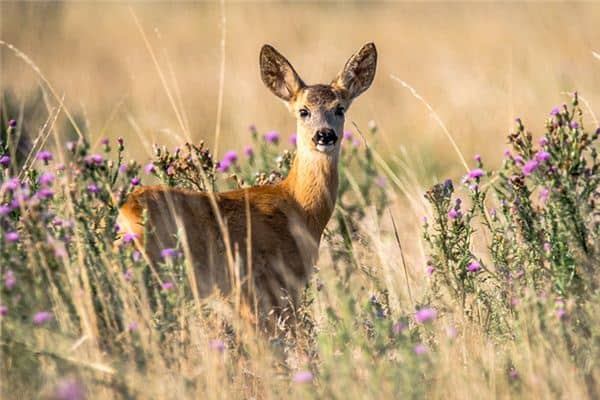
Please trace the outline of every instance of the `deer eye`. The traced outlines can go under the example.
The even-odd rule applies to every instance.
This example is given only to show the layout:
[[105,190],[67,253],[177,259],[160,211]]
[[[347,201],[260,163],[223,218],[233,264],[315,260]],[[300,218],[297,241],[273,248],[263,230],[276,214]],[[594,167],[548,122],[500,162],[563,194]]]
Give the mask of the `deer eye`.
[[345,111],[343,107],[340,106],[335,109],[335,115],[337,116],[341,116],[339,117],[343,116]]
[[299,116],[302,118],[307,118],[310,114],[310,113],[306,108],[305,110],[304,108],[299,110]]

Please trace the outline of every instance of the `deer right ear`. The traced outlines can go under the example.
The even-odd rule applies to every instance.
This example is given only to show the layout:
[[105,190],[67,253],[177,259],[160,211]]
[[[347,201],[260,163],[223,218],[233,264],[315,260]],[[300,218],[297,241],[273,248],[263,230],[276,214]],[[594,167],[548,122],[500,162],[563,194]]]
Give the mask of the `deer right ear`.
[[261,76],[264,83],[276,96],[287,102],[291,101],[295,96],[305,85],[288,60],[270,45],[264,45],[261,50],[260,55],[260,62]]

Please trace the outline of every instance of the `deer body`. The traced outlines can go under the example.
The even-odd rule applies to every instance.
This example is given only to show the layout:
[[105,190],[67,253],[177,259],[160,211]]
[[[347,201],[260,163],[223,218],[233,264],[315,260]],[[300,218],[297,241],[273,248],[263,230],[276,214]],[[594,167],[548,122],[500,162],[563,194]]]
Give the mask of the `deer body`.
[[[231,293],[236,267],[243,283],[243,292],[254,296],[261,314],[266,315],[273,309],[280,317],[284,309],[297,304],[302,290],[317,259],[321,236],[334,210],[338,184],[338,162],[345,112],[354,98],[368,88],[374,78],[376,59],[375,45],[367,44],[352,57],[338,76],[330,85],[305,85],[287,60],[269,45],[262,48],[260,60],[263,81],[272,92],[282,99],[297,117],[297,151],[288,177],[278,184],[219,193],[195,192],[159,186],[143,187],[132,193],[121,209],[119,221],[124,230],[135,233],[138,238],[143,238],[145,251],[152,262],[161,261],[161,249],[175,247],[178,233],[187,249],[193,266],[200,295],[207,296],[217,289],[224,294]],[[146,225],[142,226],[143,215],[146,215]]]

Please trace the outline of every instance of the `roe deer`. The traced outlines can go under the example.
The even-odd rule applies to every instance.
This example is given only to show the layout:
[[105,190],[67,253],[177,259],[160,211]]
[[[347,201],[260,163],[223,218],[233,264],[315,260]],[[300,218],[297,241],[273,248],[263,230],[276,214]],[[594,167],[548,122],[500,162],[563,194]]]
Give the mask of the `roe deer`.
[[[216,289],[225,294],[232,293],[232,280],[237,279],[247,305],[256,304],[259,314],[252,317],[264,322],[273,319],[265,317],[273,311],[277,318],[291,317],[288,306],[296,306],[305,284],[317,259],[321,235],[334,210],[338,186],[338,162],[345,115],[353,99],[365,91],[371,84],[375,75],[377,56],[375,45],[369,42],[349,59],[340,73],[330,84],[306,85],[286,58],[269,45],[263,45],[260,54],[260,69],[263,82],[278,97],[283,100],[297,120],[297,149],[290,172],[286,179],[277,184],[218,193],[195,192],[160,186],[141,187],[132,193],[120,210],[119,224],[126,231],[134,233],[141,239],[145,231],[145,251],[151,261],[156,262],[161,259],[161,249],[175,247],[178,232],[188,248],[199,294],[205,298]],[[143,214],[146,219],[142,228]]]

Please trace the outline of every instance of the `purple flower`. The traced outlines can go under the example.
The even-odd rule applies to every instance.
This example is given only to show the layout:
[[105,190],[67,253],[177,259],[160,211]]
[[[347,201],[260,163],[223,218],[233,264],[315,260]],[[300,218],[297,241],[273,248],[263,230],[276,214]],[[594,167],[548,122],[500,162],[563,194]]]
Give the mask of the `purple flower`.
[[427,347],[423,344],[417,344],[413,349],[416,355],[423,355],[427,353],[428,351]]
[[139,178],[135,177],[131,179],[131,185],[134,186],[138,186],[141,182],[141,180]]
[[544,204],[546,203],[549,195],[549,189],[544,187],[540,190],[539,197],[540,201]]
[[478,262],[474,261],[467,266],[467,271],[470,272],[476,272],[482,269],[481,265]]
[[76,143],[72,141],[68,141],[66,144],[67,150],[71,151],[75,150],[76,146]]
[[8,126],[13,128],[16,127],[17,123],[18,122],[14,119],[10,119],[8,122]]
[[212,340],[209,344],[210,349],[220,352],[223,352],[225,349],[225,344],[220,340]]
[[48,188],[42,188],[36,194],[38,198],[43,199],[51,198],[54,194],[52,190]]
[[117,144],[118,142],[119,146],[123,146],[124,142],[124,139],[122,137],[118,137],[117,140]]
[[279,140],[279,132],[275,131],[270,131],[264,135],[264,140],[269,143],[277,144]]
[[88,184],[87,190],[89,193],[94,194],[99,192],[99,189],[97,185],[93,183],[89,185]]
[[504,157],[507,158],[512,158],[512,156],[509,150],[505,149],[503,153]]
[[137,322],[135,321],[133,321],[128,324],[128,330],[129,332],[133,332],[137,331],[139,326]]
[[127,164],[124,164],[124,163],[119,166],[119,172],[123,173],[127,172],[128,168]]
[[176,256],[176,250],[173,248],[165,248],[161,251],[161,255],[163,259],[175,258],[174,257]]
[[5,273],[4,282],[7,290],[11,290],[16,284],[16,278],[13,271],[9,269]]
[[137,238],[137,236],[135,233],[129,232],[124,235],[122,241],[127,244],[128,243],[134,242]]
[[0,206],[0,216],[4,216],[8,214],[12,211],[12,208],[8,205],[3,204],[1,205]]
[[460,212],[453,208],[447,214],[450,219],[455,219],[460,218],[461,215]]
[[540,162],[539,163],[547,161],[551,159],[551,156],[549,152],[541,150],[536,155],[536,161]]
[[575,121],[572,121],[570,124],[571,129],[576,130],[579,128],[579,124]]
[[295,383],[299,383],[304,384],[312,382],[314,378],[313,374],[309,371],[299,371],[294,375],[293,380]]
[[0,165],[5,166],[3,167],[8,167],[10,163],[10,157],[6,155],[5,155],[1,157],[0,158]]
[[508,373],[510,378],[513,379],[517,379],[519,376],[519,374],[517,370],[513,367],[511,367]]
[[41,325],[46,323],[53,319],[53,316],[51,312],[45,311],[41,311],[34,314],[32,320],[35,325]]
[[47,185],[51,184],[54,180],[55,179],[55,175],[51,173],[47,172],[45,172],[39,177],[38,182],[41,185]]
[[53,158],[52,154],[48,151],[42,151],[38,153],[36,158],[46,163],[49,161],[51,161]]
[[531,175],[533,171],[537,169],[539,165],[538,161],[534,160],[530,160],[523,166],[522,171],[525,176],[529,176]]
[[147,174],[151,174],[155,172],[155,167],[153,163],[151,162],[149,162],[144,168],[145,173]]
[[437,315],[437,311],[433,308],[422,308],[415,313],[415,320],[419,323],[425,323],[436,319]]
[[395,335],[399,335],[406,329],[406,325],[401,321],[399,321],[392,326],[392,330]]
[[539,139],[539,145],[543,147],[544,146],[546,146],[549,142],[547,137],[545,136],[544,136]]
[[3,305],[0,305],[0,316],[6,316],[8,313],[8,307]]
[[386,181],[385,177],[379,176],[375,179],[375,182],[374,182],[377,186],[382,188],[386,186]]
[[291,144],[294,146],[297,146],[297,134],[295,133],[293,133],[290,137],[289,139]]
[[468,174],[468,178],[472,179],[476,179],[481,177],[485,174],[483,170],[479,168],[478,168],[471,170]]
[[481,155],[477,154],[474,156],[474,160],[477,162],[481,162]]
[[7,232],[5,235],[5,240],[10,243],[13,243],[18,241],[20,237],[18,232],[14,231],[10,231],[12,232]]
[[99,142],[104,146],[108,146],[109,144],[109,140],[108,138],[104,138]]
[[344,131],[343,134],[343,139],[347,140],[351,140],[353,137],[353,133],[350,131]]
[[514,158],[514,162],[517,164],[523,164],[524,162],[523,158],[521,156],[517,155]]
[[56,387],[55,392],[53,398],[57,400],[85,400],[87,397],[85,388],[76,380],[72,378],[66,378],[59,381]]
[[426,271],[427,275],[429,276],[433,275],[434,271],[435,273],[435,268],[434,266],[429,264],[428,266],[427,264]]
[[564,320],[566,317],[566,313],[565,309],[561,307],[562,308],[558,308],[556,312],[556,315],[559,320]]
[[546,242],[543,245],[543,247],[546,252],[550,252],[552,249],[552,245],[550,243]]
[[130,269],[128,269],[123,275],[123,277],[126,282],[130,282],[132,280],[133,274],[132,270]]
[[168,281],[161,284],[161,288],[164,290],[169,290],[173,289],[175,285],[174,284],[173,282]]
[[246,146],[244,150],[244,154],[248,157],[250,158],[254,156],[254,152],[252,147],[250,146]]
[[226,152],[223,158],[224,161],[228,161],[231,164],[235,164],[238,159],[238,155],[237,152],[233,151],[229,151],[227,152]]
[[559,107],[555,107],[551,109],[550,115],[555,116],[559,114],[560,114],[560,110]]
[[231,164],[230,162],[226,160],[223,160],[219,162],[217,168],[218,171],[223,173],[228,171],[231,166]]

